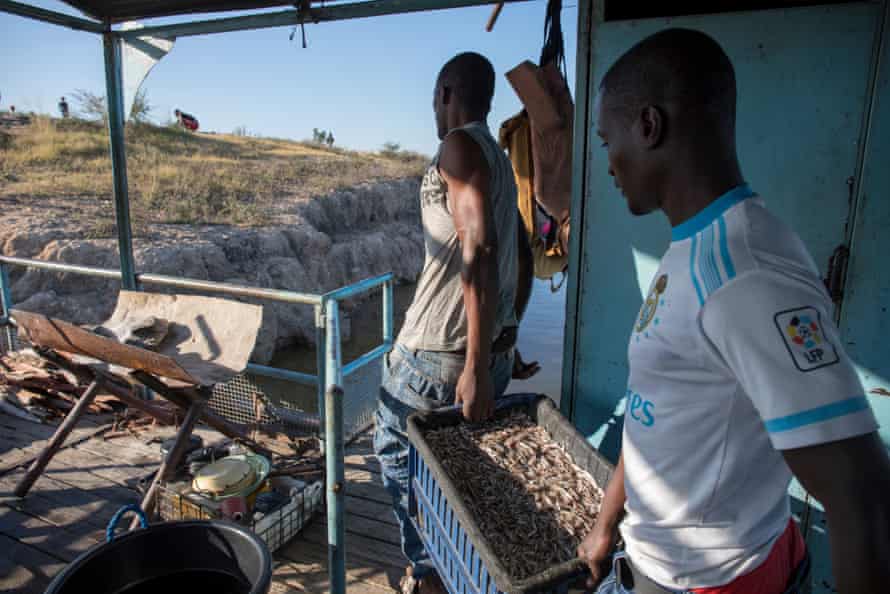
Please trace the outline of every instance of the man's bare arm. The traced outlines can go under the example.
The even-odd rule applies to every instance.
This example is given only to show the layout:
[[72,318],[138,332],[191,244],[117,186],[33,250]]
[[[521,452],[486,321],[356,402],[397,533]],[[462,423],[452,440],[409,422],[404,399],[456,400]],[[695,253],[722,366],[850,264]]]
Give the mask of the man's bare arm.
[[793,473],[807,490],[824,506],[829,528],[833,567],[839,591],[843,594],[864,594],[885,591],[890,583],[890,461],[885,447],[876,433],[810,447],[782,451],[783,455]]
[[493,214],[489,196],[489,167],[477,143],[465,132],[459,131],[449,135],[444,141],[439,163],[439,171],[447,185],[448,201],[461,247],[463,264],[461,276],[468,327],[465,369],[458,382],[455,401],[462,405],[465,417],[472,421],[481,421],[490,417],[494,407],[493,388],[489,367],[498,296],[497,239]]
[[619,536],[618,527],[625,514],[626,493],[625,489],[623,452],[622,452],[604,494],[603,502],[594,527],[580,545],[578,551],[579,557],[588,564],[591,574],[588,584],[588,588],[594,588],[608,573],[608,568],[604,565],[609,559]]

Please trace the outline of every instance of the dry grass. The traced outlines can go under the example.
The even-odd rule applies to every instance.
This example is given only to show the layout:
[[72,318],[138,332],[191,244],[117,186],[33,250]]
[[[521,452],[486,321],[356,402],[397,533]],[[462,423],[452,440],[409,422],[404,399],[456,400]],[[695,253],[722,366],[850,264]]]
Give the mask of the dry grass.
[[[176,128],[137,124],[128,127],[126,135],[129,185],[132,215],[136,222],[257,225],[267,222],[283,202],[307,198],[364,182],[421,175],[426,162],[423,156],[405,154],[388,157],[382,155],[324,148],[294,141],[225,135],[193,134]],[[0,197],[13,196],[35,202],[67,196],[95,198],[97,205],[112,198],[112,184],[107,132],[101,124],[79,120],[57,120],[37,116],[32,124],[4,138],[0,145]]]

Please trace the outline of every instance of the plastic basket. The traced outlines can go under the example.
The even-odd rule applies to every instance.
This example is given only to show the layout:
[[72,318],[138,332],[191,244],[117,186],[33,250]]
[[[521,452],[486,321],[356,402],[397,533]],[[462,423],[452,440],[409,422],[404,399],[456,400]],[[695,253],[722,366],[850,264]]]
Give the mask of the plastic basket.
[[[513,580],[479,528],[458,492],[424,438],[427,431],[460,423],[462,418],[459,410],[413,414],[408,420],[408,436],[411,443],[409,462],[409,514],[443,582],[451,594],[524,594],[534,592],[567,592],[570,585],[587,570],[585,565],[577,559],[553,566],[522,581]],[[561,414],[549,398],[535,395],[516,395],[499,400],[496,416],[500,417],[516,410],[522,410],[547,431],[552,439],[566,450],[576,464],[588,472],[603,490],[614,472],[612,464],[596,451]]]
[[[298,534],[320,507],[322,502],[323,488],[322,482],[318,481],[309,484],[287,477],[279,477],[275,479],[274,489],[290,494],[289,502],[267,513],[260,520],[251,520],[247,526],[267,544],[270,552],[274,552]],[[159,493],[159,512],[162,519],[167,521],[193,519],[201,519],[214,520],[223,518],[218,505],[209,500],[187,493],[181,493],[167,485],[161,485]]]

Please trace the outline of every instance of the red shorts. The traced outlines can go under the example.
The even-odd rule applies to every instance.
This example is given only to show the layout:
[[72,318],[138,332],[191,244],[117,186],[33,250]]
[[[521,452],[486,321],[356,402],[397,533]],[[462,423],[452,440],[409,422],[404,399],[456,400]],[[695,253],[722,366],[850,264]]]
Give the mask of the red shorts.
[[806,548],[802,535],[792,519],[783,533],[775,543],[767,559],[759,566],[750,572],[739,577],[727,584],[718,587],[696,588],[691,590],[696,594],[781,594],[786,588],[794,571],[803,560],[806,553]]

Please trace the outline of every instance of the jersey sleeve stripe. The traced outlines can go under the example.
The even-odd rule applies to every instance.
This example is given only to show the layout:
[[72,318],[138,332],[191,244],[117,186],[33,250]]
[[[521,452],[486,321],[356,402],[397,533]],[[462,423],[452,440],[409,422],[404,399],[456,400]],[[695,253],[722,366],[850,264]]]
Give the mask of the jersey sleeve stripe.
[[720,235],[720,248],[723,265],[726,272],[727,278],[729,280],[733,279],[736,275],[734,265],[728,248],[726,224],[724,216],[722,214],[718,219],[718,223]]
[[864,410],[870,408],[866,396],[858,396],[844,400],[785,416],[765,421],[765,427],[769,433],[779,433],[822,422]]
[[700,306],[704,306],[704,299],[700,285],[696,275],[696,268],[695,264],[698,239],[695,235],[692,238],[692,243],[690,247],[690,276],[696,292]]

